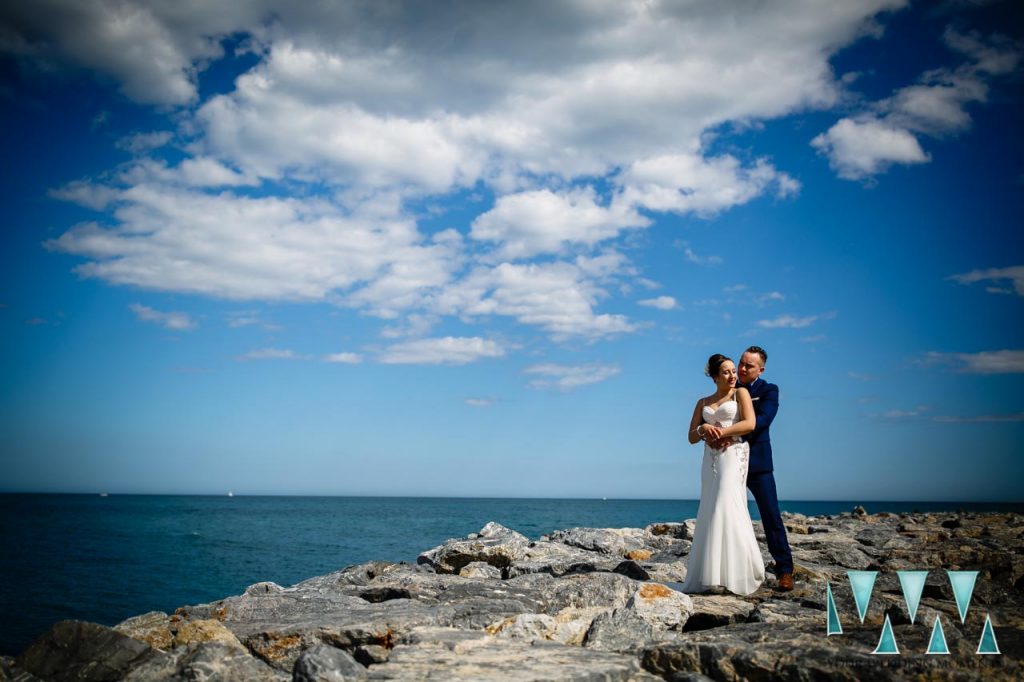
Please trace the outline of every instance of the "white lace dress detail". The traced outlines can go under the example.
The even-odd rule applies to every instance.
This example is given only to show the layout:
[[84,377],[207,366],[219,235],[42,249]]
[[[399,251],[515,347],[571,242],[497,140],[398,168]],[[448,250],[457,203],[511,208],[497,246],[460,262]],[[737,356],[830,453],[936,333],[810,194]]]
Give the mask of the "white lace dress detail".
[[[682,588],[684,592],[703,592],[714,586],[722,586],[734,593],[745,595],[756,591],[764,579],[764,565],[754,532],[747,505],[746,476],[749,464],[749,444],[742,442],[735,442],[723,450],[716,451],[706,444],[702,463],[701,496],[694,538],[689,557],[687,577]],[[713,408],[705,406],[702,411],[705,423],[727,427],[733,425],[739,408],[733,399]]]

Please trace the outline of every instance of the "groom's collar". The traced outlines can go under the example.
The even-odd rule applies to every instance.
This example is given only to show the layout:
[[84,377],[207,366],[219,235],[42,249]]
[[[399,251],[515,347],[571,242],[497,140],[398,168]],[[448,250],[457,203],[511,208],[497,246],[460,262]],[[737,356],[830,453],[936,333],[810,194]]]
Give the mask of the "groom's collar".
[[739,386],[745,387],[749,389],[750,388],[752,387],[760,381],[762,381],[761,377],[758,377],[752,382],[748,384],[739,384]]

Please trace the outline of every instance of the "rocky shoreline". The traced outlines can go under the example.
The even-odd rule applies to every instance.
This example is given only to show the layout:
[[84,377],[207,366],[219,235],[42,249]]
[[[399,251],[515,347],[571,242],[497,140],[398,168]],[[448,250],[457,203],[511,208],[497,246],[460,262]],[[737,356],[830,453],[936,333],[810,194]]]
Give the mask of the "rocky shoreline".
[[[867,514],[859,507],[851,513],[818,517],[784,514],[797,567],[795,591],[776,592],[772,577],[754,594],[742,597],[726,593],[687,596],[675,589],[684,578],[694,521],[653,524],[643,529],[572,529],[555,531],[534,541],[493,521],[466,538],[453,539],[422,553],[415,564],[369,562],[284,587],[269,582],[252,585],[242,594],[211,603],[182,607],[172,614],[153,612],[131,618],[112,628],[80,621],[61,621],[16,658],[0,657],[0,681],[63,680],[596,680],[909,679],[949,680],[1024,679],[1024,515],[1008,513],[961,513]],[[966,620],[962,623],[946,570],[979,570]],[[878,571],[864,623],[860,621],[847,577],[847,570]],[[900,570],[929,570],[913,624],[896,574]],[[949,655],[926,654],[936,616],[940,616]],[[873,654],[888,617],[900,654]],[[993,625],[999,654],[976,654],[987,616]],[[831,590],[843,633],[826,637],[828,584]],[[764,534],[754,522],[763,552]]]

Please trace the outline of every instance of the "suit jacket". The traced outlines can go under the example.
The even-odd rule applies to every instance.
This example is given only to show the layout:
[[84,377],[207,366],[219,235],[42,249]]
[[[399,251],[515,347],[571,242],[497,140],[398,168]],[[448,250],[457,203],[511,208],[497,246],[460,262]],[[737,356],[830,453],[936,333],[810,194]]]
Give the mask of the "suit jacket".
[[758,378],[753,383],[746,387],[750,393],[756,418],[756,425],[753,431],[743,438],[750,445],[749,473],[756,473],[773,471],[772,451],[769,430],[778,410],[778,386]]

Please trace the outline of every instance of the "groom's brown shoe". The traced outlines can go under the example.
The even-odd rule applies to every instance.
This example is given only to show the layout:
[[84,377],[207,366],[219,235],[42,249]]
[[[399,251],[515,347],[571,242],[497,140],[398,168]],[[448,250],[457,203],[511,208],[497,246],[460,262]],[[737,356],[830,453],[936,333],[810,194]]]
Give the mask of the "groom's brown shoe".
[[778,577],[777,588],[778,590],[787,592],[794,590],[794,581],[791,573],[783,573]]

